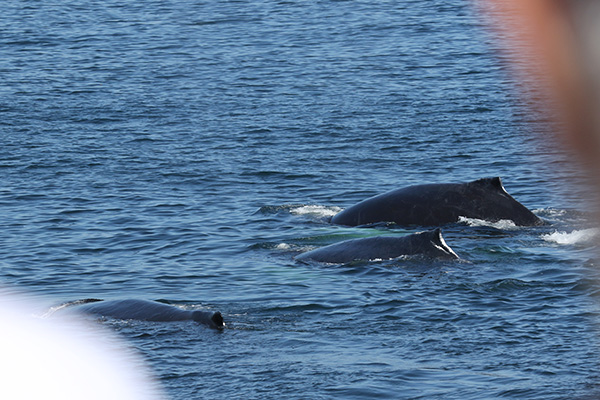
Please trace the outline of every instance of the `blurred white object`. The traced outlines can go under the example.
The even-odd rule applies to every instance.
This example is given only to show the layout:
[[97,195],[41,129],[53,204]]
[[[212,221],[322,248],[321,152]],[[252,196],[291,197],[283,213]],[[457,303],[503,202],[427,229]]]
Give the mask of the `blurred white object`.
[[111,332],[74,317],[43,319],[34,316],[35,306],[30,302],[11,295],[0,294],[0,374],[2,381],[0,388],[0,399],[60,399],[64,400],[77,399],[164,399],[162,392],[138,356]]

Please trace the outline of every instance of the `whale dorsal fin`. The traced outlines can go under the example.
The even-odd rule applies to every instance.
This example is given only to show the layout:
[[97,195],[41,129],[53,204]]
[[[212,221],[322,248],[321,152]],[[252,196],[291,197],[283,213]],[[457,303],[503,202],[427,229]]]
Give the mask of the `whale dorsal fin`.
[[216,325],[217,328],[223,328],[225,325],[224,320],[221,313],[219,312],[215,312],[211,318],[212,322]]
[[192,313],[192,318],[194,321],[208,325],[210,327],[218,329],[222,329],[226,326],[222,315],[219,311],[215,312],[203,310],[194,310]]
[[102,299],[92,298],[88,298],[84,299],[78,300],[72,303],[79,305],[80,304],[86,304],[90,303],[103,301]]
[[441,229],[439,227],[429,232],[431,235],[431,241],[434,245],[447,254],[458,259],[459,257],[446,243],[442,235]]
[[471,182],[473,184],[495,188],[495,189],[505,191],[500,177],[493,177],[489,178],[484,178]]
[[443,238],[441,233],[441,229],[439,227],[435,229],[434,229],[432,233],[432,237],[433,241],[437,244],[442,244],[443,242]]

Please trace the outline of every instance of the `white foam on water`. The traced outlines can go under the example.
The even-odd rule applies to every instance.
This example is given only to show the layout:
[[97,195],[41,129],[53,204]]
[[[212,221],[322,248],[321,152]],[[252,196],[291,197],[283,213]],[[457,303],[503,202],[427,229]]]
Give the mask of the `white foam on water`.
[[596,240],[600,234],[600,228],[587,228],[589,229],[575,230],[571,231],[573,232],[558,231],[548,234],[541,235],[541,238],[546,241],[563,245],[568,245],[583,244],[591,242]]
[[468,218],[463,216],[459,216],[459,222],[463,222],[470,226],[487,226],[503,230],[509,230],[516,229],[519,227],[511,220],[501,220],[494,222],[473,218]]
[[292,247],[289,244],[285,243],[281,243],[277,245],[276,244],[275,249],[280,250],[288,250]]
[[567,214],[567,211],[563,209],[542,208],[541,208],[540,209],[536,209],[532,210],[533,213],[537,215],[544,215],[550,217],[561,217]]
[[339,207],[329,207],[317,205],[303,205],[305,206],[300,206],[290,209],[290,213],[297,215],[311,215],[319,217],[331,217],[335,215],[343,209]]

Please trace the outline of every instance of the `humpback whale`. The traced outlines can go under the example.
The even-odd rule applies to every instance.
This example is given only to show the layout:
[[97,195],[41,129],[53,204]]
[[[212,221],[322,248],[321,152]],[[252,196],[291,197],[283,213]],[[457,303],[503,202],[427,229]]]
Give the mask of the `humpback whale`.
[[78,304],[75,310],[85,313],[110,318],[128,320],[137,320],[162,322],[192,320],[206,325],[212,328],[221,329],[225,326],[222,315],[218,312],[195,310],[185,310],[172,305],[165,304],[155,301],[133,299],[117,300],[109,300],[87,299],[72,304]]
[[403,237],[381,236],[353,239],[326,246],[297,255],[296,259],[302,261],[313,261],[329,263],[345,263],[362,260],[391,259],[405,255],[418,255],[432,258],[447,259],[459,259],[457,255],[445,242],[441,234],[441,229],[437,229],[408,235]]
[[510,220],[520,226],[531,226],[544,224],[542,220],[506,192],[499,177],[481,179],[466,183],[426,184],[405,187],[369,198],[346,209],[337,214],[331,219],[332,223],[341,225],[354,226],[383,222],[391,222],[399,225],[438,226],[459,221],[459,217],[475,218],[493,222],[501,220]]

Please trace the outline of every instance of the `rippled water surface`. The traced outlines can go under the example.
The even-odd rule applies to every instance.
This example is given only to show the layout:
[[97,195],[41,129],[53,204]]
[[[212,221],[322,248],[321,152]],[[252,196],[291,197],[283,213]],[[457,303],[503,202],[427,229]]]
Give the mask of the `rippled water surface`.
[[[598,231],[582,225],[581,204],[575,183],[581,175],[552,142],[543,121],[527,115],[516,105],[505,63],[493,53],[495,46],[467,1],[238,1],[50,2],[4,0],[0,5],[0,141],[0,225],[0,284],[29,293],[48,306],[83,298],[164,300],[182,306],[221,310],[229,327],[220,333],[193,323],[106,322],[143,354],[171,398],[453,399],[512,398],[516,399],[591,398],[599,392],[597,273],[590,248]],[[334,265],[305,264],[293,260],[300,252],[345,239],[382,234],[399,236],[419,230],[388,226],[353,228],[329,225],[328,218],[338,211],[372,195],[411,184],[466,181],[500,175],[508,192],[548,223],[531,229],[471,220],[443,228],[446,241],[463,261],[390,260]]]

